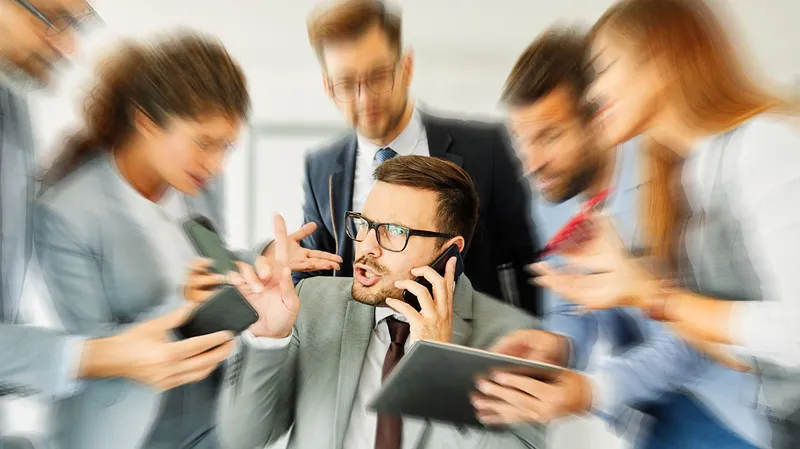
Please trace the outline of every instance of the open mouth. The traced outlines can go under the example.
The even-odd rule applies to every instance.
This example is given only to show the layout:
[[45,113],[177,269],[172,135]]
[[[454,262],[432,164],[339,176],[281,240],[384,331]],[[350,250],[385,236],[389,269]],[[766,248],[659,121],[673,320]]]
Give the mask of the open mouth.
[[536,179],[536,184],[539,190],[545,190],[552,186],[557,180],[557,176],[538,176],[534,179]]
[[612,103],[611,104],[607,104],[599,110],[596,116],[598,120],[604,121],[609,119],[613,115],[616,110],[616,105]]
[[354,276],[357,282],[367,287],[375,285],[382,278],[379,274],[369,267],[365,265],[361,264],[356,264],[354,267]]

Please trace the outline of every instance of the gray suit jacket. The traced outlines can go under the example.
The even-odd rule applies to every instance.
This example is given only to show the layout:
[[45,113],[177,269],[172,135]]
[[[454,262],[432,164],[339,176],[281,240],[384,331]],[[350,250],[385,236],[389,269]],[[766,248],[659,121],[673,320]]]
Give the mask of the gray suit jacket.
[[51,330],[17,324],[20,301],[26,270],[31,253],[32,232],[31,221],[31,202],[34,190],[34,151],[28,114],[25,99],[14,95],[6,88],[0,86],[0,324],[0,397],[7,395],[23,396],[37,394],[50,397],[60,394],[59,388],[65,374],[62,370],[65,342],[65,336]]
[[[108,156],[101,155],[44,192],[35,204],[35,246],[42,274],[57,312],[67,332],[88,337],[101,337],[116,334],[132,325],[161,315],[181,305],[183,301],[181,293],[168,283],[161,271],[155,249],[150,247],[142,229],[122,198],[121,184]],[[121,378],[81,381],[81,392],[57,403],[53,422],[56,441],[62,449],[134,449],[140,447],[158,414],[162,395],[149,387]],[[185,197],[188,212],[206,215],[221,229],[222,222],[216,186],[195,197]]]
[[[289,449],[343,448],[344,437],[374,324],[374,308],[351,299],[352,278],[317,278],[302,280],[297,287],[301,302],[301,309],[290,346],[278,349],[260,349],[241,344],[234,363],[230,364],[220,400],[218,431],[224,446],[231,449],[250,449],[277,441],[293,427],[289,442]],[[485,349],[498,338],[515,329],[540,327],[537,320],[523,312],[475,291],[465,275],[458,280],[454,296],[453,343]],[[461,433],[454,427],[407,418],[404,422],[403,448],[543,448],[545,443],[544,428],[537,426],[524,426],[509,432],[487,432],[472,430]]]

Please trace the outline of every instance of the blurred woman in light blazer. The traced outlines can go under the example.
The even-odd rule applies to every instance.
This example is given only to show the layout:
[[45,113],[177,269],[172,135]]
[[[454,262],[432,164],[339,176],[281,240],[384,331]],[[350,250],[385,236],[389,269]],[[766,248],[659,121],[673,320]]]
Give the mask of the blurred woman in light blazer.
[[[41,269],[57,311],[67,331],[86,336],[105,336],[191,301],[202,301],[223,278],[209,273],[179,226],[188,215],[200,214],[209,218],[219,230],[223,228],[219,175],[247,117],[251,103],[242,70],[217,40],[190,33],[175,33],[151,43],[129,44],[100,67],[97,86],[85,104],[86,128],[72,138],[45,177],[45,189],[35,206],[35,244]],[[56,444],[63,449],[133,449],[218,448],[214,416],[220,377],[219,369],[206,378],[163,392],[119,378],[83,382],[82,392],[57,404],[54,419]],[[291,236],[290,260],[303,269],[338,269],[336,256],[311,254],[296,243],[315,229],[309,224]],[[242,260],[252,264],[260,252],[269,257],[270,249],[239,254]],[[187,289],[187,268],[191,264],[192,283]]]

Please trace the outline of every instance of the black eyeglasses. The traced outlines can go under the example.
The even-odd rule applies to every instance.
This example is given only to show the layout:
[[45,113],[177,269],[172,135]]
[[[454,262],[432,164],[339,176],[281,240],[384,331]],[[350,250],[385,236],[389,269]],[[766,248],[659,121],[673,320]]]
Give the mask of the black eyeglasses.
[[346,232],[349,238],[357,242],[363,242],[371,230],[375,230],[377,242],[383,249],[393,252],[402,252],[406,247],[411,236],[442,238],[446,239],[454,237],[448,234],[430,231],[412,229],[404,226],[388,223],[378,223],[370,220],[355,212],[347,212],[345,219]]
[[334,83],[333,80],[328,79],[332,94],[335,100],[341,102],[351,102],[357,99],[360,95],[362,82],[369,91],[376,95],[386,93],[392,91],[394,87],[396,73],[399,61],[391,68],[376,71],[360,79],[350,79]]
[[87,4],[87,10],[81,14],[75,15],[62,15],[51,20],[47,16],[34,6],[28,0],[17,0],[15,1],[27,10],[43,23],[47,26],[46,35],[55,36],[71,27],[77,31],[85,31],[94,26],[102,25],[102,21],[93,8]]

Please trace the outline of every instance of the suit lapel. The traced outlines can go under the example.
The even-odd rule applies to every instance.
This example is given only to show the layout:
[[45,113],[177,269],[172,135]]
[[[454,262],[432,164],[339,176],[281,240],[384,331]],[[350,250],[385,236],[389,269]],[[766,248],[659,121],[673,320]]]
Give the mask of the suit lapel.
[[375,308],[352,300],[347,303],[344,322],[342,327],[341,352],[339,364],[337,390],[337,399],[334,417],[335,423],[335,434],[334,441],[337,448],[342,448],[347,427],[354,401],[364,362],[374,326]]
[[474,290],[470,282],[465,275],[461,275],[456,284],[453,300],[453,329],[451,343],[459,345],[466,345],[471,335],[471,323],[473,316],[473,300]]
[[[333,232],[336,239],[337,253],[347,262],[352,259],[352,246],[346,235],[344,224],[344,214],[352,208],[354,188],[357,142],[355,135],[346,143],[345,150],[338,156],[336,169],[329,179],[329,196],[330,218],[334,228]],[[342,273],[348,276],[349,273]]]
[[449,152],[452,142],[452,138],[448,130],[438,122],[433,117],[423,114],[422,119],[425,128],[429,149],[430,156],[447,160],[454,163],[460,167],[463,167],[463,158],[461,155]]

